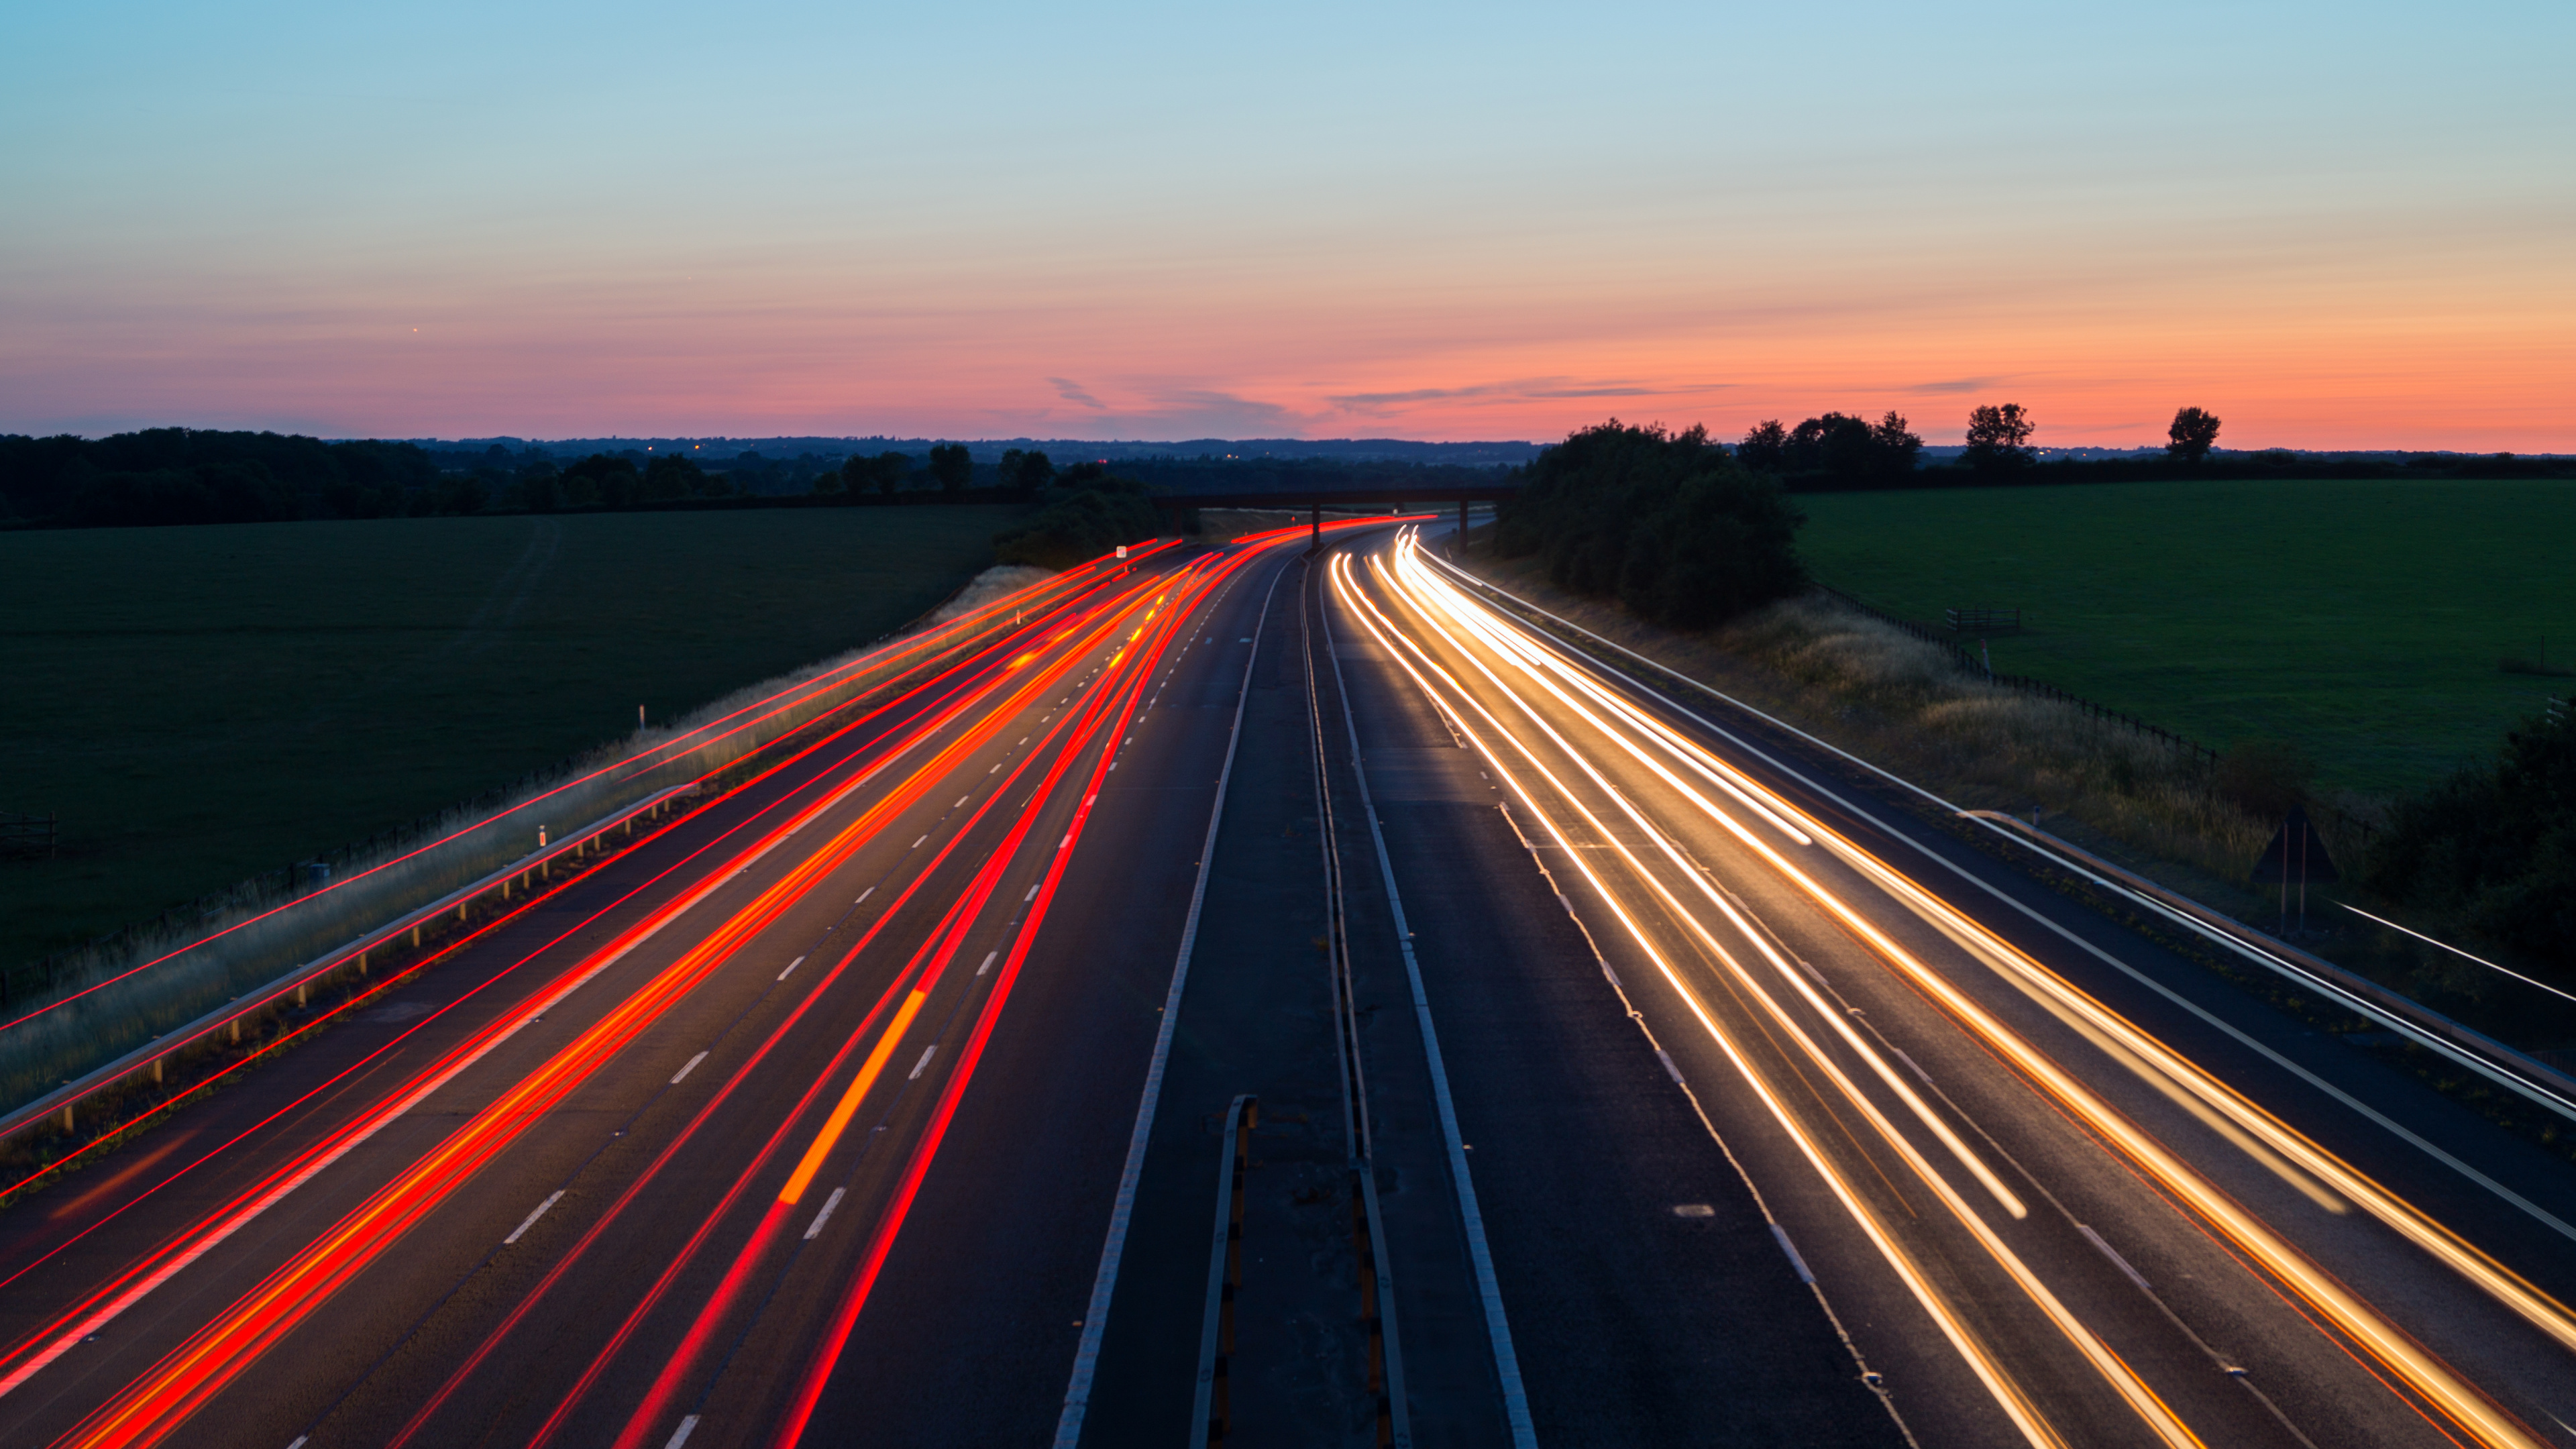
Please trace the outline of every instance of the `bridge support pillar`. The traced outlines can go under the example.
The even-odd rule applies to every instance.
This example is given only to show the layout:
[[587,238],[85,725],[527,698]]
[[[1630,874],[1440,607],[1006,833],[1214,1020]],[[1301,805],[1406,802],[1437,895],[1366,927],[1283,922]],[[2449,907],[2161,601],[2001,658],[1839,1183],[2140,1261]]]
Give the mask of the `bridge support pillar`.
[[1320,502],[1310,505],[1310,546],[1308,552],[1310,557],[1320,552]]

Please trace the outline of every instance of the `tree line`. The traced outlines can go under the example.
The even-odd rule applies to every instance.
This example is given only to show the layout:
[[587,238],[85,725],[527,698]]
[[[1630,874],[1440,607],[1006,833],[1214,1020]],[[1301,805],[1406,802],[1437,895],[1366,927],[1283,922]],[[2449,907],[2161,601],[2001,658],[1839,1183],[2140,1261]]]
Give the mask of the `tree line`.
[[1710,441],[1702,426],[1678,434],[1611,421],[1573,434],[1513,473],[1522,490],[1501,505],[1494,539],[1503,557],[1539,556],[1553,582],[1574,592],[1617,599],[1649,620],[1681,628],[1703,627],[1803,587],[1807,579],[1792,545],[1803,516],[1787,501],[1775,476],[1745,466],[1737,452]]
[[1972,406],[1956,462],[1925,461],[1923,444],[1903,416],[1891,410],[1875,421],[1831,411],[1786,428],[1778,419],[1756,423],[1732,449],[1742,465],[1777,478],[1791,492],[2123,481],[2192,477],[2270,478],[2462,475],[2482,477],[2552,477],[2576,474],[2576,459],[2518,459],[2513,455],[2410,454],[2403,462],[2385,458],[2315,457],[2275,448],[2224,458],[2214,457],[2222,419],[2198,405],[2179,408],[2169,425],[2167,442],[2159,456],[2091,459],[2045,459],[2033,442],[2039,423],[2024,405],[2010,402]]
[[266,432],[160,428],[96,439],[0,435],[0,525],[55,527],[135,526],[436,516],[662,506],[697,501],[784,499],[833,502],[921,489],[956,498],[980,486],[1018,486],[973,463],[964,443],[937,444],[921,464],[901,453],[768,459],[753,450],[708,467],[689,453],[630,449],[563,461],[540,449],[434,450],[403,442],[325,440]]

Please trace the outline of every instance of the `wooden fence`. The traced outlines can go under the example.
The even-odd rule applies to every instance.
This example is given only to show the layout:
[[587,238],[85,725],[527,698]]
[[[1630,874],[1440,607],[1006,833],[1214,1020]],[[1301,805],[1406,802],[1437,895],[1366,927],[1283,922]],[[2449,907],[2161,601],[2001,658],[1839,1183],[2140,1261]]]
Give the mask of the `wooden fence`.
[[0,855],[50,859],[55,855],[58,835],[56,818],[53,814],[39,815],[0,812]]
[[2019,607],[2007,608],[1972,606],[1945,609],[1947,626],[1954,632],[1979,633],[2019,632],[2022,626]]

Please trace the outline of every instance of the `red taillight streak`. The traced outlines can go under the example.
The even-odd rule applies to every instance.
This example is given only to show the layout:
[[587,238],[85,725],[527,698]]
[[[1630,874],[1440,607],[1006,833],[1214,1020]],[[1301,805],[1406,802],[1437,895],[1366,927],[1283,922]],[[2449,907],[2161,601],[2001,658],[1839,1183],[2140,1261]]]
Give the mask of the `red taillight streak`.
[[[892,920],[1050,746],[1051,738],[1075,727],[1075,716],[1068,716],[1048,731],[1050,739],[1026,755],[896,898],[740,1068],[681,1133],[519,1304],[404,1428],[394,1445],[405,1445],[561,1278],[742,1082]],[[911,971],[906,967],[819,1077],[786,1115],[759,1157],[737,1182],[736,1193],[760,1167],[900,992]],[[696,1248],[696,1241],[677,1261],[685,1263]],[[735,1194],[727,1194],[726,1206],[735,1201]]]
[[[1136,692],[1147,678],[1195,594],[1157,626],[1156,648],[1131,666],[1116,688],[1097,689],[1078,714],[1079,726],[1006,839],[989,857],[959,904],[930,939],[939,945],[938,955],[913,994],[926,998],[952,963],[974,919],[991,896],[1075,756],[1088,747],[1109,701],[1124,692],[1131,713]],[[782,1192],[697,1315],[616,1441],[620,1449],[643,1445],[774,1243],[793,1205]],[[535,1442],[542,1445],[560,1427],[651,1304],[636,1308],[618,1339],[597,1357],[579,1384],[562,1400]],[[812,1151],[828,1150],[830,1142],[819,1138]],[[1206,584],[1225,575],[1219,570]]]
[[[696,947],[439,1147],[271,1278],[75,1431],[76,1443],[125,1443],[166,1433],[376,1253],[636,1035],[871,834],[877,824],[918,800],[947,762],[999,731],[999,712],[916,769],[894,796],[881,801]],[[784,823],[704,879],[694,891],[626,933],[601,955],[613,958],[701,899],[864,781],[862,777]],[[1014,706],[1038,690],[1054,687],[1118,621],[1114,614],[1081,646],[1013,692]],[[964,711],[962,703],[921,733],[940,728]]]
[[[791,1449],[802,1435],[861,1312],[975,1070],[1070,859],[1072,843],[1077,843],[1137,702],[1137,687],[1130,683],[1118,723],[1094,768],[1083,803],[1078,807],[1065,844],[1055,854],[1026,920],[965,1048],[950,1073],[928,1127],[914,1149],[888,1208],[880,1214],[855,1279],[825,1326],[821,1344],[802,1375],[773,1442],[782,1449]],[[1162,632],[1150,659],[1141,661],[1134,680],[1149,679],[1173,633]],[[1208,588],[1235,570],[1231,563],[1208,579]],[[1174,627],[1185,610],[1174,610]],[[1254,556],[1249,552],[1236,555],[1244,561]]]
[[[1089,807],[1139,697],[1191,607],[1246,560],[1249,554],[1186,581],[1187,595],[1155,625],[1155,638],[1111,687],[1095,690],[1080,713],[1081,733],[1066,746],[1004,844],[993,852],[965,899],[967,914],[941,926],[949,934],[931,971],[914,991],[926,995],[953,959],[975,914],[987,901],[1074,758],[1088,747],[1113,699],[1125,700],[1118,723],[1094,771],[1092,791],[1079,808],[1067,843],[1055,851],[1046,884],[1049,893]],[[654,1429],[789,1219],[784,1196],[773,1203],[689,1328],[616,1441],[620,1449],[647,1444]],[[561,1402],[536,1442],[542,1444],[566,1419],[622,1340],[596,1358],[581,1384]],[[1013,947],[1014,964],[1023,953],[1045,907],[1041,903]],[[640,1307],[627,1323],[630,1329],[643,1313]]]

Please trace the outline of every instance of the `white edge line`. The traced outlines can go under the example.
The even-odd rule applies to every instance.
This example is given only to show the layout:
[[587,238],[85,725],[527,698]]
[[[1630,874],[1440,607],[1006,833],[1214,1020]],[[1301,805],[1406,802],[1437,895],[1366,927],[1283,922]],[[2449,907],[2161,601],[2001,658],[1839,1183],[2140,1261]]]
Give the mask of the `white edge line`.
[[1458,1126],[1454,1104],[1413,943],[1382,830],[1367,787],[1353,708],[1333,639],[1329,616],[1319,597],[1319,615],[1343,704],[1362,816],[1367,823],[1380,866],[1396,937],[1405,967],[1460,1208],[1467,1245],[1489,1335],[1513,1443],[1517,1449],[1536,1449],[1535,1432]]
[[1287,569],[1283,559],[1255,623],[1255,643],[1246,664],[1226,755],[1216,782],[1215,799],[1169,989],[1145,1081],[1090,1300],[1053,1443],[1057,1449],[1074,1449],[1078,1445],[1169,1055],[1208,885],[1232,767],[1235,761],[1263,624]]

